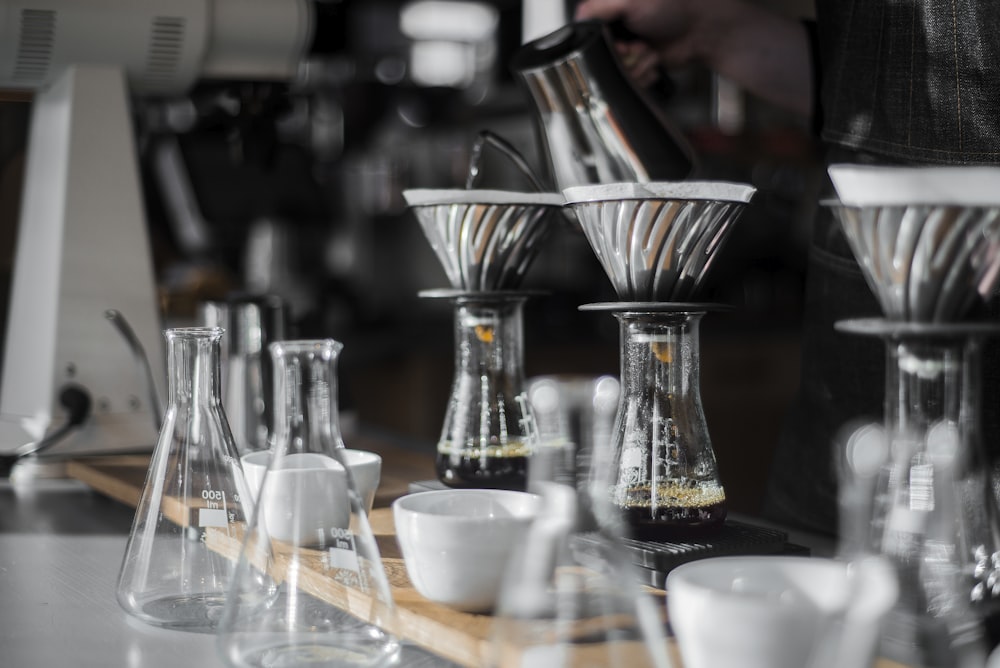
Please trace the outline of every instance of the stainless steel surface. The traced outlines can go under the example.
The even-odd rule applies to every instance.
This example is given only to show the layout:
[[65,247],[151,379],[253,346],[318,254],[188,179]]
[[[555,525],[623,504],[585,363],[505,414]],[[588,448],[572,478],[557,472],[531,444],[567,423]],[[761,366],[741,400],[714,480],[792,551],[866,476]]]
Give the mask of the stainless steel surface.
[[619,298],[624,301],[685,301],[695,298],[717,254],[735,221],[754,192],[753,188],[737,184],[702,182],[689,182],[681,184],[657,183],[644,184],[626,183],[566,188],[564,192],[568,204],[574,211],[593,250],[609,277]]
[[549,216],[562,205],[561,195],[549,193],[522,193],[493,190],[435,190],[413,189],[404,191],[404,197],[414,213],[444,270],[453,288],[466,291],[490,291],[516,288],[550,227]]
[[1000,206],[922,205],[852,207],[830,204],[841,223],[851,247],[886,316],[891,319],[920,322],[948,322],[963,318],[978,301],[988,298],[995,288],[1000,274]]
[[525,86],[534,104],[554,186],[560,189],[576,185],[622,181],[680,180],[688,176],[693,168],[692,152],[680,134],[671,127],[668,121],[625,76],[609,43],[605,26],[598,22],[587,21],[570,24],[522,46],[511,59],[511,68]]

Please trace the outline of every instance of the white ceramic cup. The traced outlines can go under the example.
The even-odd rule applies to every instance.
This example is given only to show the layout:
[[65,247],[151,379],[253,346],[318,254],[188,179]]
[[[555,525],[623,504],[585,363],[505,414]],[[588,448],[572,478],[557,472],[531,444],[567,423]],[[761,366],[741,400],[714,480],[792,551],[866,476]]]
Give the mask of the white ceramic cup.
[[876,649],[879,622],[897,598],[896,580],[887,566],[871,560],[859,566],[825,558],[770,556],[708,558],[679,566],[668,574],[666,583],[669,617],[686,668],[863,668],[870,665]]
[[[316,453],[297,453],[284,456],[279,467],[269,473],[267,496],[264,500],[263,517],[264,525],[272,538],[300,545],[318,545],[329,539],[331,529],[349,528],[351,511],[346,473],[340,463],[331,457]],[[351,471],[366,512],[370,513],[380,478],[381,457],[373,452],[345,449],[342,453]],[[255,501],[270,461],[270,451],[259,451],[245,454],[241,459],[245,478]]]
[[516,546],[523,542],[534,519],[541,509],[541,497],[524,492],[480,489],[451,489],[415,493],[401,497],[392,504],[397,537],[410,581],[421,595],[428,599],[463,611],[486,612],[495,606],[507,564]]

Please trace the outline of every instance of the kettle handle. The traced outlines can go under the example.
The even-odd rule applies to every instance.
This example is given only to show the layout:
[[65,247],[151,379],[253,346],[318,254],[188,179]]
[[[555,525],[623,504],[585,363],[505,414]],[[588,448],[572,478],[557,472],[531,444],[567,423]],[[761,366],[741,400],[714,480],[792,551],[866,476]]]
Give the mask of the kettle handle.
[[[664,66],[660,65],[657,68],[657,81],[644,89],[655,103],[664,104],[672,98],[678,89]],[[635,42],[645,42],[643,38],[627,27],[623,19],[616,19],[605,24],[609,35],[613,41],[626,43]]]

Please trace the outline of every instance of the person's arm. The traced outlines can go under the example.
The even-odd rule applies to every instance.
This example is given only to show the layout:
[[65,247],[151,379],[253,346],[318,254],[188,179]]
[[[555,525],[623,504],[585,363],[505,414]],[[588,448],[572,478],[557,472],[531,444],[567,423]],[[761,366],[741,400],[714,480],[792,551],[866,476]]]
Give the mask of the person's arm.
[[[813,73],[808,35],[802,23],[741,0],[585,0],[576,8],[577,19],[598,18],[608,20],[621,20],[628,29],[644,40],[660,62],[668,67],[698,61],[750,92],[774,104],[807,117],[813,110]],[[623,62],[634,64],[641,77],[649,69],[648,50],[635,46],[622,48]]]

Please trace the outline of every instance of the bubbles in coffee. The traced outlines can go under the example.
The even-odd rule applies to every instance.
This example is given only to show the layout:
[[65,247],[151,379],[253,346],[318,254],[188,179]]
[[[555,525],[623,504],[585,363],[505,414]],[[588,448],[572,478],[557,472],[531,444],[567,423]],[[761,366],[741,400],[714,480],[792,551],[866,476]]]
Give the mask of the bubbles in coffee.
[[633,537],[641,540],[660,541],[687,539],[713,534],[723,524],[727,514],[725,493],[722,487],[713,483],[706,484],[702,483],[672,481],[655,485],[645,484],[613,490],[611,495]]

